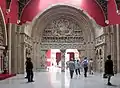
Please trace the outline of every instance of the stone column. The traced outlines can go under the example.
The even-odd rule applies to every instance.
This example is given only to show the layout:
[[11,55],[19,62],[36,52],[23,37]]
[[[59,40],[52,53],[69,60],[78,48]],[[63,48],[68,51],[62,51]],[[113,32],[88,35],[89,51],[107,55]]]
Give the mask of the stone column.
[[78,50],[79,55],[79,59],[81,59],[82,55],[80,50]]
[[86,49],[87,51],[87,55],[86,55],[89,59],[90,57],[90,42],[88,40]]
[[106,38],[107,48],[107,55],[110,54],[111,54],[111,48],[110,50],[111,44],[111,38],[110,33],[110,29],[109,25],[106,29],[107,39]]
[[110,50],[111,58],[113,61],[113,70],[115,68],[114,65],[115,67],[114,61],[115,57],[114,59],[114,51],[115,53],[114,49],[115,51],[114,47],[115,49],[114,44],[114,40],[115,42],[114,37],[114,33],[115,35],[114,30],[116,29],[113,29],[113,24],[112,26],[111,24],[109,33],[110,37]]
[[61,50],[61,70],[62,74],[61,72],[62,76],[61,83],[61,88],[65,88],[65,50]]
[[[19,32],[17,25],[12,25],[12,27],[11,34],[12,32],[11,39],[11,44],[12,42],[11,47],[12,50],[11,51],[11,55],[10,59],[11,57],[10,63],[11,61],[11,72],[13,73],[17,73],[17,69],[18,65],[17,67],[18,61],[17,63],[18,56],[17,58],[18,54],[18,49],[19,41],[17,40],[19,40],[18,36],[19,38],[19,34],[18,30]],[[10,68],[9,67],[9,69],[10,69]]]
[[[41,50],[40,53],[40,57],[39,62],[41,63],[37,63],[40,65],[37,65],[41,68],[44,68],[46,65],[45,61],[46,63],[46,54],[47,50]],[[43,65],[44,65],[44,66],[43,67]]]
[[17,73],[23,74],[24,72],[25,60],[26,60],[25,55],[26,51],[25,53],[25,45],[23,44],[21,44],[21,57],[19,61],[18,59],[19,62],[17,63],[21,64],[18,66],[21,66],[17,69],[19,69],[19,72]]
[[112,40],[113,44],[113,51],[112,49],[113,53],[113,57],[114,67],[114,72],[117,73],[117,37],[116,33],[117,35],[116,31],[117,29],[115,24],[113,27],[113,42]]
[[95,60],[95,56],[96,52],[95,54],[96,50],[95,52],[95,46],[94,42],[91,42],[91,51],[90,49],[91,53],[91,57],[94,61]]
[[37,68],[36,61],[37,63],[36,56],[36,52],[37,48],[36,45],[36,41],[34,41],[33,44],[33,56],[32,60],[34,65],[34,70],[35,72]]
[[85,51],[83,50],[78,50],[80,60],[83,60],[85,56],[84,53],[85,55]]
[[119,68],[118,66],[119,72],[120,74],[120,24],[119,26],[119,30],[118,28],[119,32],[118,31],[119,34],[118,35],[119,39],[118,37],[119,41],[118,39],[119,43],[119,44],[117,48],[119,49],[119,57],[116,58],[118,58],[118,62]]
[[[26,44],[24,40],[25,38],[26,37],[24,32],[21,32],[20,37],[20,44],[18,56],[19,58],[18,63],[20,67],[21,68],[17,68],[19,69],[18,72],[19,73],[23,74],[25,70],[24,68],[25,68],[26,54],[25,50],[26,52],[26,45],[27,47],[30,46]],[[19,56],[20,53],[21,56]]]
[[40,42],[36,41],[36,64],[35,62],[36,66],[36,72],[38,67],[37,65],[38,65],[40,61],[39,60],[38,53],[39,55],[39,46],[38,48],[39,43]]
[[104,59],[103,64],[103,68],[104,66],[103,71],[105,71],[105,62],[107,58],[106,55],[107,57],[106,50],[107,52],[106,48],[107,50],[106,43],[103,47],[104,52],[103,55],[103,61]]
[[116,33],[117,37],[117,71],[120,72],[120,31],[119,27],[120,25],[119,24],[115,25],[117,26],[117,35]]
[[8,57],[9,63],[8,61],[9,65],[9,73],[11,73],[11,37],[12,39],[11,32],[11,27],[12,29],[11,24],[9,24],[8,33]]
[[39,69],[40,60],[39,56],[40,52],[39,54],[40,49],[39,46],[39,42],[36,42],[36,64],[35,62],[36,66],[36,71],[38,67]]
[[65,50],[61,50],[61,72],[65,72]]

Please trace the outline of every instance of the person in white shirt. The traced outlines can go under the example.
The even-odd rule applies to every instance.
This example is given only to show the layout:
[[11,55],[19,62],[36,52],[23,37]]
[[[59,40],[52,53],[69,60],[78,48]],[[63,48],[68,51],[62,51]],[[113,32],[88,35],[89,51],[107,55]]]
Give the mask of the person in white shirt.
[[73,78],[73,74],[75,69],[75,64],[72,58],[69,62],[69,67],[68,65],[69,68],[71,79]]
[[75,60],[75,70],[77,76],[79,74],[80,76],[80,63],[78,59],[76,62]]
[[93,75],[93,61],[94,60],[90,59],[89,64],[89,73]]

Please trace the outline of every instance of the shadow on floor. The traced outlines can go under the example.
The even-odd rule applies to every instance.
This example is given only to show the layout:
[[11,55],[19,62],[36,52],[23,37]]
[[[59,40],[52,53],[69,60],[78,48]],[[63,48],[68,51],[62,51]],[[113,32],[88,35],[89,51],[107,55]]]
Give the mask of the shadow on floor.
[[112,84],[113,85],[106,85],[113,88],[120,88],[120,85],[116,85]]

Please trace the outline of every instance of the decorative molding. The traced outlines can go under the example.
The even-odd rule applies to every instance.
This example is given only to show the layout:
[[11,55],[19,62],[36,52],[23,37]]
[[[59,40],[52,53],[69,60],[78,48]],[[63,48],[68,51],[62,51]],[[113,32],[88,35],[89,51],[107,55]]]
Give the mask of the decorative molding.
[[5,42],[6,41],[5,36],[6,38],[5,32],[5,28],[2,15],[0,13],[0,45],[6,45]]
[[63,44],[65,43],[58,44],[60,43],[56,44],[46,44],[44,43],[40,45],[41,49],[42,50],[55,49],[65,50],[66,49],[74,49],[85,50],[85,45],[81,44]]
[[25,35],[24,38],[24,42],[30,45],[32,45],[32,38],[25,34],[23,35]]
[[102,45],[106,43],[105,40],[105,35],[103,35],[96,38],[96,44],[95,45],[96,47]]

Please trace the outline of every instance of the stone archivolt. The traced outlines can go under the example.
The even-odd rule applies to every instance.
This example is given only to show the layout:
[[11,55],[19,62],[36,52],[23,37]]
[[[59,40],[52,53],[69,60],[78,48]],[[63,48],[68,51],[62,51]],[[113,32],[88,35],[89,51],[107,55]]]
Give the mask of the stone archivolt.
[[4,41],[4,36],[1,26],[0,27],[0,45],[1,45],[5,44],[3,43]]
[[[54,6],[46,11],[36,19],[33,23],[31,31],[31,37],[33,37],[33,40],[37,40],[38,42],[38,44],[34,43],[33,46],[33,53],[32,57],[37,59],[35,63],[40,59],[38,55],[39,54],[39,50],[44,51],[51,49],[58,49],[62,50],[71,49],[77,49],[83,52],[85,57],[86,56],[87,56],[91,58],[94,58],[94,38],[95,40],[94,28],[91,22],[92,20],[82,11],[72,7],[64,5],[59,5],[54,7]],[[39,67],[37,64],[37,68]],[[88,42],[90,43],[87,43]],[[82,56],[83,58],[83,55]]]
[[25,34],[24,42],[30,45],[31,47],[32,45],[32,39],[28,36]]
[[3,21],[1,16],[0,19],[0,45],[4,45],[4,40],[5,42],[4,37],[5,37],[4,33],[3,29],[4,31],[4,26]]

